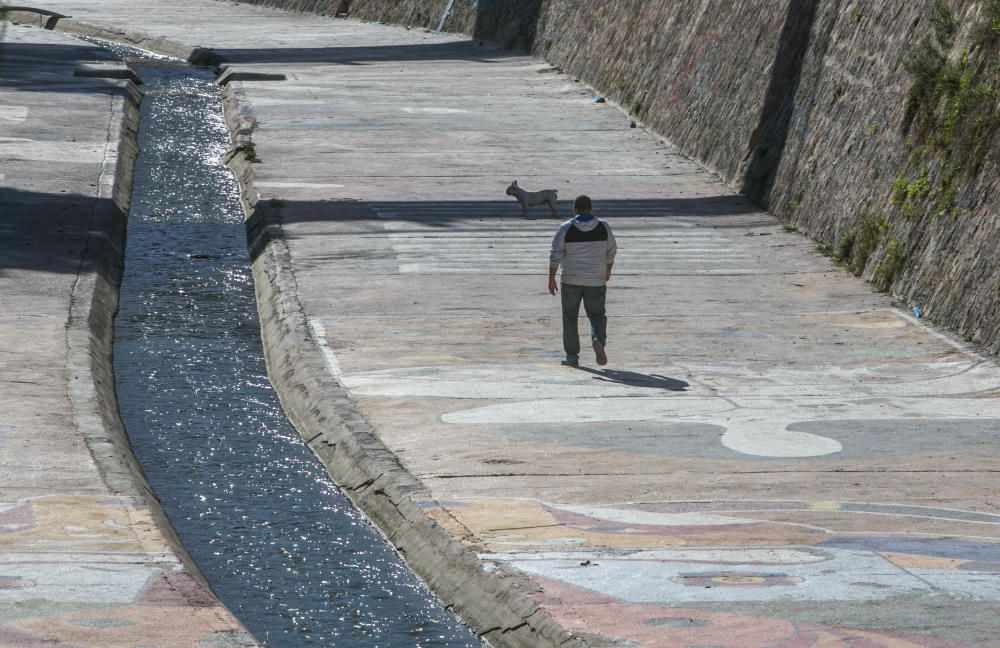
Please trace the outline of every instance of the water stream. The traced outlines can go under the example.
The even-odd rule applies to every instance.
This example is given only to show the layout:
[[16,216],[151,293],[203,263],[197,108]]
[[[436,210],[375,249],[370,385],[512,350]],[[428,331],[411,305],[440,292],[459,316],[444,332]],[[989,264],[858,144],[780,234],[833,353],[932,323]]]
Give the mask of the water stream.
[[128,233],[126,267],[115,337],[115,368],[121,413],[137,454],[174,527],[218,595],[259,640],[269,639],[275,647],[321,646],[366,647],[471,647],[483,644],[433,597],[380,535],[333,484],[284,415],[266,375],[237,184],[219,158],[230,146],[217,88],[210,72],[183,65],[149,61],[134,66],[145,83],[140,147]]

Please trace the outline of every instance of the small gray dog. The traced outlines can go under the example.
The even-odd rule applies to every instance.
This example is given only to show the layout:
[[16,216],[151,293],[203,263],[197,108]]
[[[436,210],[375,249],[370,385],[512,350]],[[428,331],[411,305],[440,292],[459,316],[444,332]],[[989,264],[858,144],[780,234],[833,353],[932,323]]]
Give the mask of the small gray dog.
[[522,207],[522,216],[528,219],[528,208],[534,206],[544,204],[548,204],[552,216],[558,216],[556,207],[558,196],[557,190],[551,189],[534,192],[530,192],[518,187],[518,183],[515,179],[510,186],[506,189],[506,194],[515,197]]

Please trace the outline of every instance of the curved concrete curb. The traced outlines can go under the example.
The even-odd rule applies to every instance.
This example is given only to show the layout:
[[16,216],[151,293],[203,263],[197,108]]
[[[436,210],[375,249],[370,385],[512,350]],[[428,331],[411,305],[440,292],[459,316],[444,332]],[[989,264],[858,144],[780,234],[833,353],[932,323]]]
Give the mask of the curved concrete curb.
[[460,543],[423,511],[438,507],[424,487],[379,440],[372,427],[324,365],[323,353],[308,325],[307,318],[298,299],[297,285],[281,226],[280,207],[257,202],[253,184],[253,170],[241,150],[249,142],[256,119],[239,83],[230,83],[223,94],[227,118],[236,146],[229,161],[241,184],[245,209],[248,213],[247,234],[251,254],[268,371],[287,414],[334,479],[402,554],[408,564],[448,606],[454,608],[473,629],[495,646],[506,648],[584,648],[588,642],[567,632],[526,595],[527,588],[486,570],[475,552]]

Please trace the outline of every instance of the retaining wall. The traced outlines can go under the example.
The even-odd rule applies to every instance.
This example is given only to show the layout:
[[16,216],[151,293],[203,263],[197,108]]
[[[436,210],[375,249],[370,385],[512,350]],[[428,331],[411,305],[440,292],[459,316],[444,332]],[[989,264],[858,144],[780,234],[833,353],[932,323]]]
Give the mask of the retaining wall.
[[[1000,352],[1000,218],[998,208],[1000,155],[984,153],[953,168],[957,150],[978,138],[986,150],[998,150],[996,91],[960,116],[959,129],[968,135],[943,140],[935,131],[962,98],[958,90],[931,98],[940,119],[913,119],[911,91],[918,79],[906,65],[926,40],[934,41],[933,0],[352,0],[351,17],[436,28],[450,3],[445,28],[529,50],[597,88],[642,123],[721,175],[726,181],[810,236],[857,273],[919,306],[923,313],[995,353]],[[995,14],[993,38],[982,38],[990,2],[945,0],[955,23],[955,37],[937,49],[960,73],[964,55],[975,83],[994,88],[1000,79],[1000,19]],[[247,3],[330,15],[343,8],[342,0],[240,0]],[[972,113],[993,121],[985,128]]]

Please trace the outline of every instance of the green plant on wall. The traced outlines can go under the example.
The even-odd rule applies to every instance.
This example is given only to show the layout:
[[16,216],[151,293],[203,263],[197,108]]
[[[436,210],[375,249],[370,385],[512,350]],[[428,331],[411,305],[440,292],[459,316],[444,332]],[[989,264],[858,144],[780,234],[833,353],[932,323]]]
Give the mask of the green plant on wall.
[[[938,0],[931,5],[926,16],[932,32],[913,49],[904,66],[911,82],[901,127],[908,151],[886,198],[885,211],[874,218],[863,211],[854,227],[842,237],[833,256],[853,273],[862,274],[873,260],[871,275],[876,288],[887,291],[906,270],[910,238],[898,232],[922,228],[924,219],[957,218],[972,201],[966,199],[986,163],[997,166],[1000,161],[994,150],[1000,119],[1000,0]],[[975,24],[962,23],[954,8],[963,8],[961,16],[974,16]],[[879,131],[870,126],[870,136]]]
[[[952,216],[959,209],[958,198],[964,185],[978,173],[992,150],[992,143],[1000,123],[997,84],[1000,76],[1000,0],[986,0],[981,7],[982,18],[972,30],[969,42],[956,50],[956,37],[960,27],[954,13],[943,1],[934,2],[929,17],[934,33],[919,44],[909,58],[906,67],[912,82],[902,127],[914,144],[907,166],[893,188],[892,202],[908,218],[919,216]],[[903,182],[907,184],[906,195],[900,195]]]
[[876,249],[885,242],[889,228],[889,221],[887,216],[883,213],[873,217],[865,211],[860,216],[856,225],[847,232],[840,240],[834,257],[851,272],[859,275],[863,272]]

